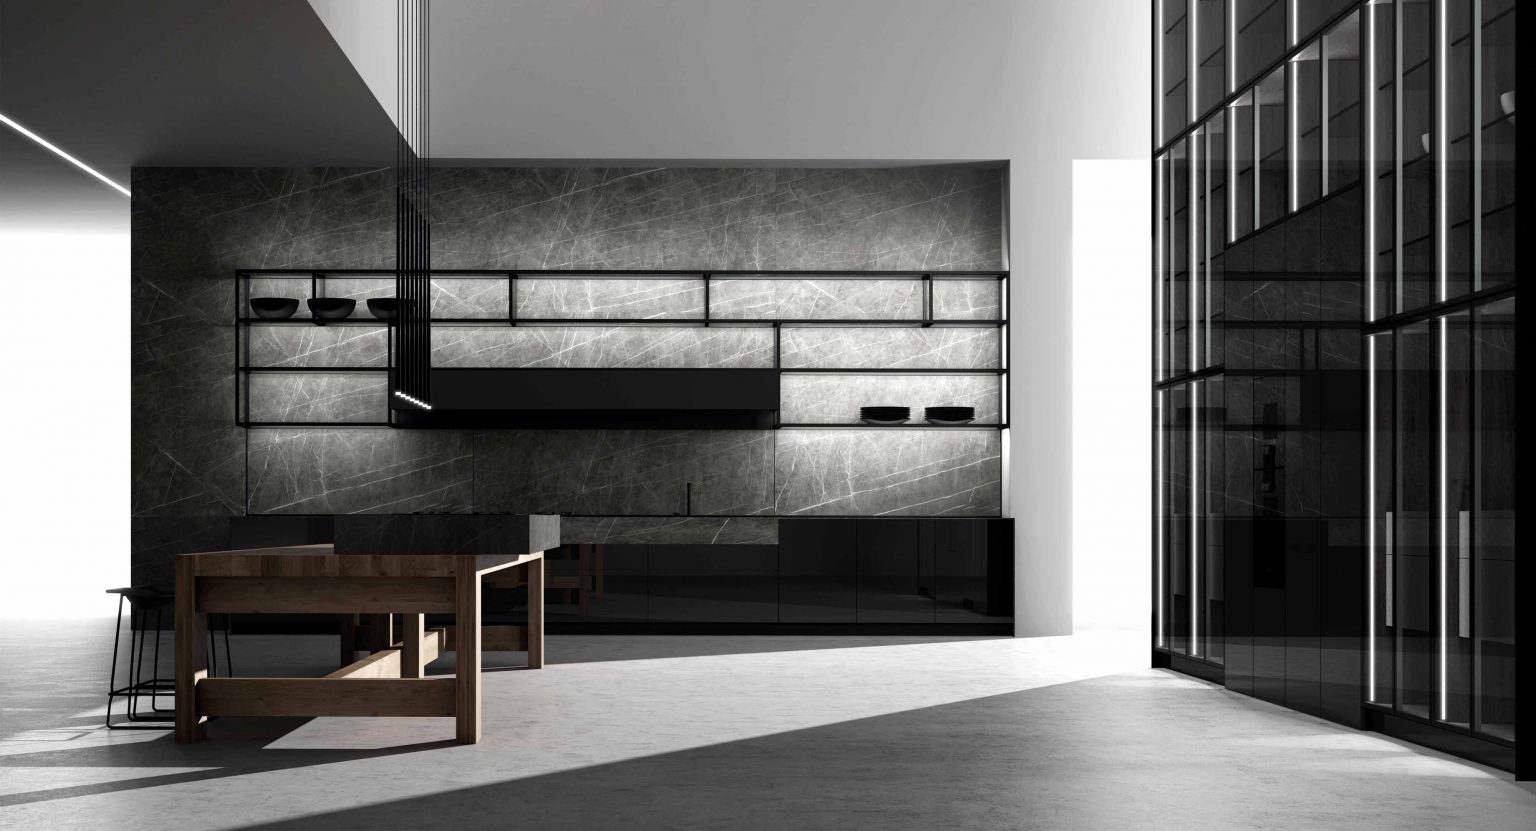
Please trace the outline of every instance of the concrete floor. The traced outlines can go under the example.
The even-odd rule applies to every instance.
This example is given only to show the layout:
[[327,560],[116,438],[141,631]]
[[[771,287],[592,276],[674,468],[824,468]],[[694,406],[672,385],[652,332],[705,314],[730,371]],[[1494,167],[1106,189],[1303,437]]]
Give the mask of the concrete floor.
[[[1496,771],[1378,736],[1347,730],[1168,672],[1145,669],[1146,643],[1137,633],[1104,631],[1052,639],[552,637],[546,670],[515,670],[518,654],[487,655],[484,742],[473,747],[452,745],[448,719],[218,720],[211,742],[179,747],[165,733],[100,729],[111,621],[64,623],[0,623],[0,800],[0,828],[346,829],[523,827],[537,829],[1079,829],[1166,828],[1530,829],[1536,826],[1536,787]],[[334,652],[333,637],[236,637],[235,658],[242,674],[321,674]]]

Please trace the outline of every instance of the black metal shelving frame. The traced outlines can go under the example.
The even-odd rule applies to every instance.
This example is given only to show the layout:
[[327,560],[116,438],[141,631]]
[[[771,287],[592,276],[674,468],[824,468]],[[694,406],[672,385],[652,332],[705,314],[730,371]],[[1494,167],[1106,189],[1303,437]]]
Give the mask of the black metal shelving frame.
[[[893,425],[777,423],[775,429],[847,429],[1004,430],[1009,422],[1008,386],[1010,334],[1006,314],[1009,298],[1007,270],[945,271],[798,270],[788,271],[742,270],[620,270],[432,269],[432,278],[506,280],[508,305],[505,317],[432,318],[432,326],[465,327],[557,327],[770,328],[774,331],[773,366],[781,375],[814,374],[943,376],[950,375],[999,376],[1000,417],[997,423],[956,425],[916,423]],[[237,269],[234,276],[235,418],[237,426],[255,428],[397,427],[392,409],[387,420],[375,422],[288,422],[254,421],[249,418],[249,377],[260,374],[388,374],[394,372],[394,324],[365,316],[323,321],[303,316],[278,320],[248,316],[246,309],[252,279],[292,279],[309,281],[309,297],[326,297],[327,280],[394,280],[394,272],[387,269]],[[933,328],[990,328],[999,330],[996,366],[972,368],[930,367],[782,367],[780,332],[786,328],[928,329]],[[839,280],[921,281],[923,317],[895,319],[864,318],[808,319],[719,317],[712,309],[712,285],[723,280]],[[527,279],[576,279],[599,280],[632,279],[693,280],[702,282],[704,305],[702,316],[651,318],[534,318],[517,316],[519,281]],[[389,331],[386,365],[323,367],[251,366],[249,326],[310,326],[379,327]],[[1000,318],[987,319],[935,317],[934,286],[937,282],[997,280]]]

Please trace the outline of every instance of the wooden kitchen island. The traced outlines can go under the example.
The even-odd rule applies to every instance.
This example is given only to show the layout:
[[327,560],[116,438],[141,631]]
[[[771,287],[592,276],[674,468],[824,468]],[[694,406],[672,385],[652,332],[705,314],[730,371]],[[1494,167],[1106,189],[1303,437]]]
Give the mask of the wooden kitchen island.
[[[338,553],[332,544],[181,554],[176,560],[176,741],[193,742],[203,739],[206,720],[212,716],[316,716],[455,717],[457,742],[476,743],[481,735],[481,579],[503,569],[525,568],[528,591],[528,667],[544,666],[544,561],[542,549],[526,553],[380,554]],[[398,641],[322,678],[208,677],[206,644],[206,615],[264,613],[402,615],[402,638]],[[454,677],[423,677],[423,667],[444,651],[457,653]],[[447,613],[455,615],[453,641],[444,629],[424,630],[424,614]]]

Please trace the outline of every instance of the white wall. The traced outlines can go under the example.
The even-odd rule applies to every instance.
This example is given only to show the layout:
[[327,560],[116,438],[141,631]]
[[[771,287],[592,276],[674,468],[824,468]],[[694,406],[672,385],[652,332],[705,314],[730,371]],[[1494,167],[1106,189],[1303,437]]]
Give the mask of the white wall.
[[1148,417],[1148,372],[1150,364],[1150,289],[1147,274],[1152,252],[1147,213],[1152,190],[1146,161],[1077,160],[1073,166],[1073,337],[1073,451],[1074,618],[1078,626],[1150,629],[1149,527],[1151,427]]
[[6,284],[8,313],[0,332],[0,389],[4,392],[0,415],[0,513],[6,571],[0,582],[0,617],[52,618],[109,615],[117,608],[103,590],[127,584],[129,576],[130,459],[129,238],[127,234],[0,232],[0,279]]
[[[1072,630],[1072,203],[1074,159],[1144,159],[1149,146],[1150,3],[1139,0],[439,0],[432,5],[432,135],[434,156],[447,158],[594,161],[886,160],[891,161],[1006,160],[1010,163],[1012,304],[1012,413],[1009,502],[1019,550],[1017,632],[1026,635],[1062,634]],[[391,88],[374,45],[354,64],[376,94]],[[354,0],[312,0],[329,27],[348,17],[331,8]],[[341,31],[335,35],[343,47],[368,35]]]

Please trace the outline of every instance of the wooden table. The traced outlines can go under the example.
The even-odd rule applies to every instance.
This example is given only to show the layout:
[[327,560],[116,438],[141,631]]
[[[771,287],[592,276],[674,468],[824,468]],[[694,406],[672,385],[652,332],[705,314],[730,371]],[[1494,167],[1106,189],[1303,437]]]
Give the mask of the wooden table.
[[[541,668],[544,662],[544,553],[512,555],[462,554],[335,554],[330,544],[179,555],[176,564],[176,741],[199,741],[209,716],[454,716],[458,743],[477,743],[481,732],[481,579],[485,574],[520,566],[526,567],[528,588],[528,667]],[[205,641],[207,614],[356,613],[402,616],[402,640],[321,678],[208,677]],[[443,652],[456,652],[456,674],[452,677],[423,677],[423,667]],[[453,644],[444,630],[424,631],[425,613],[453,613],[456,619]]]

